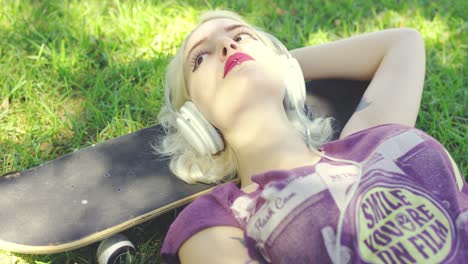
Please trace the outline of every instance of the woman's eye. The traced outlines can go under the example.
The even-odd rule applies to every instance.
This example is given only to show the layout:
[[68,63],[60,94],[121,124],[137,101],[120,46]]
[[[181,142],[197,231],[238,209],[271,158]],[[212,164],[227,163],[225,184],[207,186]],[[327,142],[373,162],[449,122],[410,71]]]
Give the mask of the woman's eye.
[[203,56],[205,55],[201,55],[199,56],[198,57],[196,63],[197,66],[201,64],[203,62],[204,58]]
[[192,72],[195,71],[206,58],[206,56],[209,54],[205,53],[202,53],[196,57],[193,64],[194,64],[194,66]]
[[240,33],[242,34],[237,34],[239,35],[235,36],[234,41],[239,42],[242,40],[246,39],[247,38],[252,37],[247,33]]

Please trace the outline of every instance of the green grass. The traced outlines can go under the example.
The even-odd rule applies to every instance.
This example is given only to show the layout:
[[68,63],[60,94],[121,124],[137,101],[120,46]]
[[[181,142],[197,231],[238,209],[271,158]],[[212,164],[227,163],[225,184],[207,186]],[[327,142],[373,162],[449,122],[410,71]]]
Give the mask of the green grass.
[[[156,117],[162,101],[164,71],[169,60],[202,11],[215,8],[230,9],[240,13],[250,22],[277,36],[290,49],[327,42],[361,33],[396,27],[413,27],[422,33],[426,45],[427,67],[424,95],[416,126],[440,141],[452,154],[463,175],[467,176],[468,160],[466,151],[468,138],[468,96],[466,63],[468,2],[463,0],[431,1],[347,1],[251,1],[243,0],[226,2],[221,0],[179,1],[26,1],[0,0],[0,174],[27,169],[75,150],[156,124]],[[172,213],[132,229],[127,232],[139,249],[135,263],[159,263],[159,250],[166,231],[174,217]],[[81,249],[61,254],[42,256],[23,255],[0,251],[0,263],[94,263],[96,244]]]

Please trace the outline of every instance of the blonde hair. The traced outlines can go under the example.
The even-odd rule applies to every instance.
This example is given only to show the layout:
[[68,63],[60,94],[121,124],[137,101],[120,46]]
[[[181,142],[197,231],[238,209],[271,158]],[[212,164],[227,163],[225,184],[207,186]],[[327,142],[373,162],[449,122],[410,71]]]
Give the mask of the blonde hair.
[[[161,136],[156,146],[154,146],[155,150],[164,156],[170,158],[169,168],[179,178],[188,183],[217,183],[233,179],[236,175],[237,165],[237,160],[234,152],[230,146],[225,141],[225,149],[216,155],[199,155],[190,145],[182,135],[176,128],[175,117],[168,108],[168,105],[163,105],[158,116],[160,123],[164,129],[165,135]],[[187,42],[187,40],[196,29],[196,27],[186,38],[172,60],[167,67],[165,89],[171,89],[171,104],[177,110],[181,108],[185,102],[190,100],[185,81],[183,69],[184,62],[183,55]],[[290,117],[290,121],[294,127],[301,135],[304,140],[310,143],[313,147],[317,148],[331,139],[332,133],[331,118],[321,118],[313,117],[311,112],[306,113],[299,111],[302,116],[296,118]],[[222,18],[228,18],[248,25],[248,23],[238,15],[232,12],[223,10],[205,12],[201,17],[199,24],[200,25],[210,20]],[[288,54],[287,50],[275,37],[257,28],[253,27],[259,35],[262,42],[267,46],[273,49],[279,54]],[[308,139],[304,125],[308,127],[310,133]]]

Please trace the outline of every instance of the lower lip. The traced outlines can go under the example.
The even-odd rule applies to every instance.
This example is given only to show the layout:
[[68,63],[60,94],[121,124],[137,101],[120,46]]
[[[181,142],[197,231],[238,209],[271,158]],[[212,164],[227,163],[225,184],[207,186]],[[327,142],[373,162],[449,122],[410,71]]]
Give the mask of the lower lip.
[[224,75],[223,77],[224,79],[226,75],[234,68],[242,63],[247,62],[245,61],[254,60],[250,58],[242,58],[241,60],[237,62],[232,64],[227,70]]

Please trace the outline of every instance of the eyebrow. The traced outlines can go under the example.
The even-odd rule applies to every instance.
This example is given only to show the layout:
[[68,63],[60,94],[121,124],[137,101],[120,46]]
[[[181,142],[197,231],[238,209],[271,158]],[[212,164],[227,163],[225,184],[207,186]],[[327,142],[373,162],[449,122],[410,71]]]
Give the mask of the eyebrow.
[[[195,43],[190,50],[186,57],[186,61],[190,56],[190,55],[194,49],[200,45],[205,41],[207,40],[207,37],[204,37]],[[225,32],[229,32],[238,28],[245,27],[251,29],[245,25],[241,24],[234,24],[226,27],[224,29]]]

